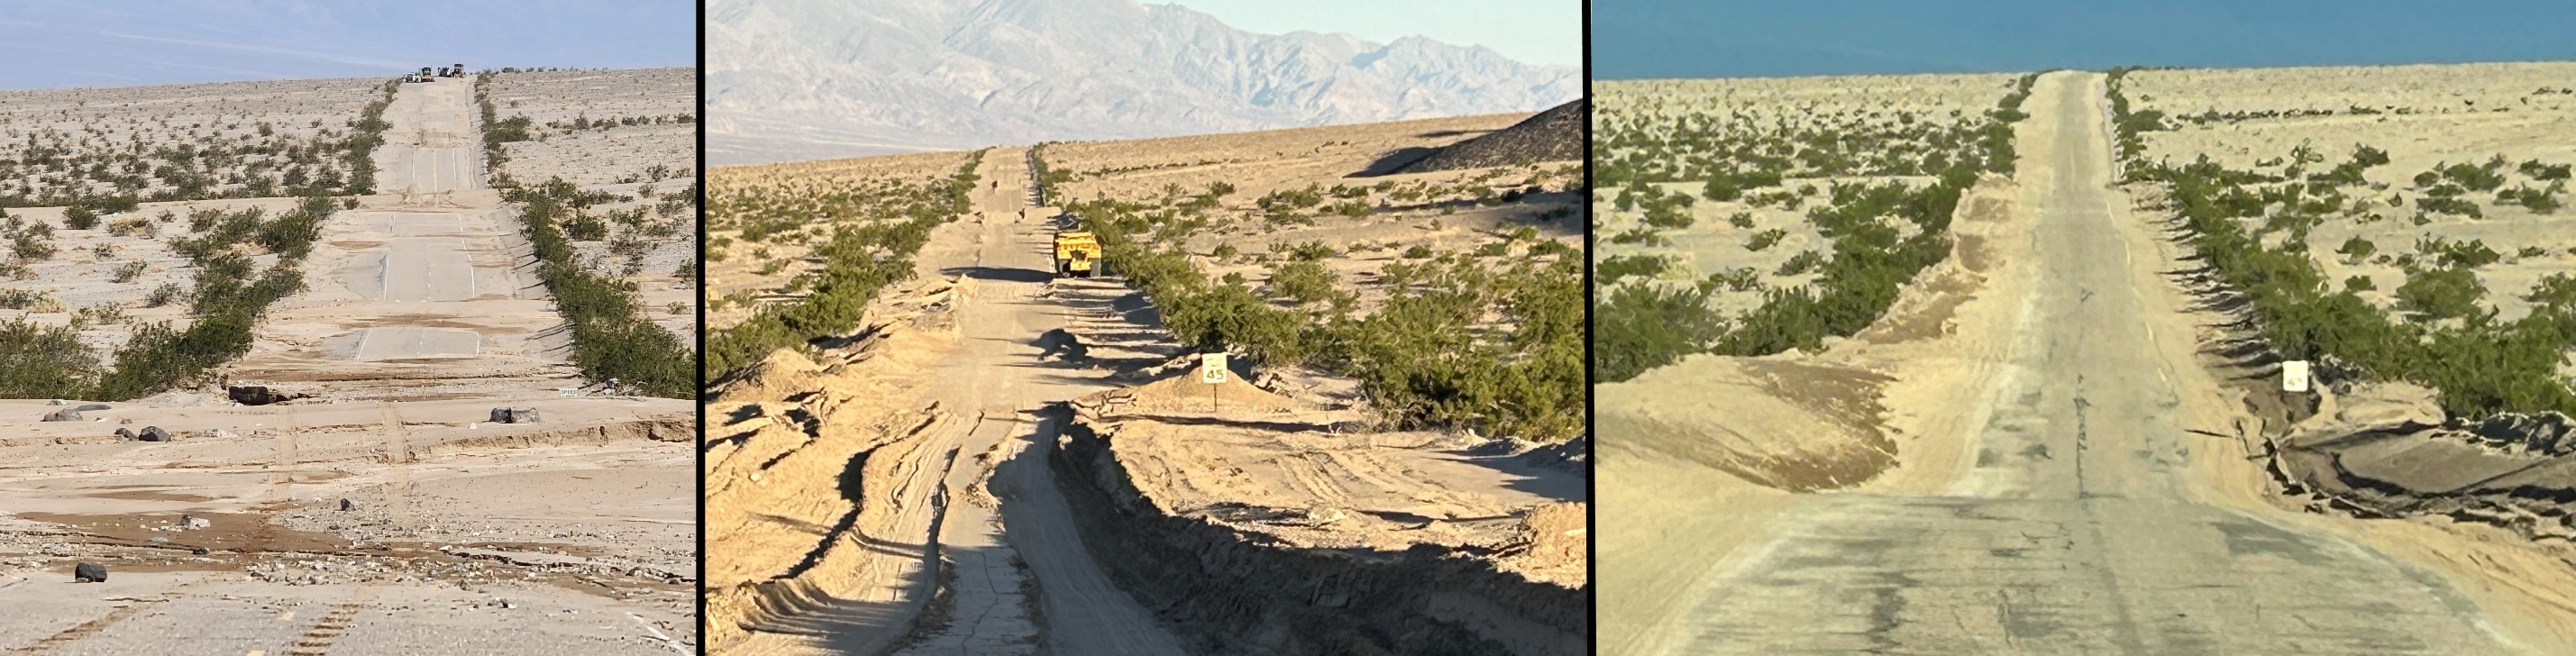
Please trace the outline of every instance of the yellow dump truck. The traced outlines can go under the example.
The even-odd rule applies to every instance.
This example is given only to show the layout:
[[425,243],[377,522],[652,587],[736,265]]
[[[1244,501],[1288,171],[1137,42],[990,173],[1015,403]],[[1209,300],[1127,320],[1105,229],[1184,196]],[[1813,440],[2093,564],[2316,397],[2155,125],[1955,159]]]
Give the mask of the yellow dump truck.
[[1104,268],[1101,259],[1101,246],[1092,232],[1080,230],[1065,230],[1056,233],[1054,239],[1054,257],[1057,277],[1088,277],[1098,274]]

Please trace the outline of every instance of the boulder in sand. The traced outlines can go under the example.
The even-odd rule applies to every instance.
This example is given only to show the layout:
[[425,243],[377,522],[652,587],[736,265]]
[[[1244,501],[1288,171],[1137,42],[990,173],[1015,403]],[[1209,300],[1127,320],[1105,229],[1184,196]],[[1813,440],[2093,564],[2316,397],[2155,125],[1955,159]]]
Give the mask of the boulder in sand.
[[493,423],[518,424],[539,423],[539,412],[533,408],[492,408],[489,415],[489,421]]

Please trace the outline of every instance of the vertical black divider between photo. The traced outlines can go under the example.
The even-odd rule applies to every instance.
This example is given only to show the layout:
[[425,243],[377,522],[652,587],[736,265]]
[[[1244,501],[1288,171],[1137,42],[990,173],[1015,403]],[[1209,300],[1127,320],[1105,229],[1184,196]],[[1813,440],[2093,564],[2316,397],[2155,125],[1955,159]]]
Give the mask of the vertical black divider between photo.
[[697,589],[692,602],[697,620],[698,653],[706,654],[709,629],[706,602],[707,569],[705,452],[703,438],[707,428],[704,399],[705,363],[707,349],[708,303],[706,264],[708,183],[706,92],[706,7],[702,2],[698,8],[696,60],[697,67],[696,126],[697,225],[696,292],[698,373],[700,377],[697,418],[698,451],[694,460],[699,474],[695,477],[697,549],[696,565]]
[[1598,374],[1593,351],[1597,343],[1591,313],[1597,309],[1599,297],[1594,281],[1597,218],[1592,213],[1594,162],[1593,112],[1598,110],[1591,102],[1590,85],[1593,78],[1592,7],[1586,0],[1582,23],[1581,83],[1583,162],[1583,194],[1575,200],[1579,205],[1577,214],[1583,221],[1584,244],[1583,287],[1588,299],[1584,311],[1585,428],[1586,452],[1584,463],[1593,470],[1585,474],[1585,497],[1588,503],[1585,534],[1586,548],[1585,579],[1592,588],[1589,632],[1593,641],[1592,651],[1597,653],[1601,638],[1599,631],[1599,546],[1598,533],[1599,502],[1597,475],[1599,468],[1597,405],[1593,384]]

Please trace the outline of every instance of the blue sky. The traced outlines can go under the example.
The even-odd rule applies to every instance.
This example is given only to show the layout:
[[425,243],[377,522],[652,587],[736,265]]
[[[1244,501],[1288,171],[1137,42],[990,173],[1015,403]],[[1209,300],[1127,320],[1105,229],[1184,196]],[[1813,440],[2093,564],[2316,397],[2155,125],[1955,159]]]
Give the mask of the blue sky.
[[695,0],[129,0],[0,0],[0,88],[140,85],[269,79],[388,76],[423,66],[465,62],[471,67],[655,67],[695,65],[697,6]]
[[2235,67],[2553,60],[2576,60],[2576,2],[2565,0],[2504,0],[2454,3],[2437,0],[2251,1],[2235,0],[2101,1],[2045,0],[1799,0],[1788,2],[1657,0],[1597,0],[1592,3],[1595,51],[1593,75],[1599,79],[2017,71],[2063,68],[2101,69],[2119,65]]
[[1573,0],[1145,0],[1150,4],[1178,4],[1216,17],[1231,26],[1256,33],[1276,34],[1294,31],[1342,32],[1380,43],[1415,34],[1455,45],[1482,45],[1527,64],[1580,65],[1582,53],[1582,2]]

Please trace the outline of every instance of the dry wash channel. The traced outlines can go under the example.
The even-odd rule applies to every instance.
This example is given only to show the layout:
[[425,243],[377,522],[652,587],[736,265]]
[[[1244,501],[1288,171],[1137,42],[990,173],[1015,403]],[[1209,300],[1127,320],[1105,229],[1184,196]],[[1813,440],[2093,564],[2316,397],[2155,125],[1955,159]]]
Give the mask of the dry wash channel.
[[[1057,210],[1033,205],[1030,152],[1006,147],[983,154],[969,212],[935,228],[915,265],[921,276],[881,292],[853,334],[822,339],[810,351],[780,350],[724,381],[707,408],[709,646],[713,653],[1582,653],[1587,643],[1580,479],[1561,452],[1457,435],[1366,431],[1360,410],[1287,377],[1197,383],[1195,360],[1160,327],[1154,304],[1113,278],[1054,279],[1050,251]],[[1314,165],[1344,171],[1364,169],[1374,152]]]

